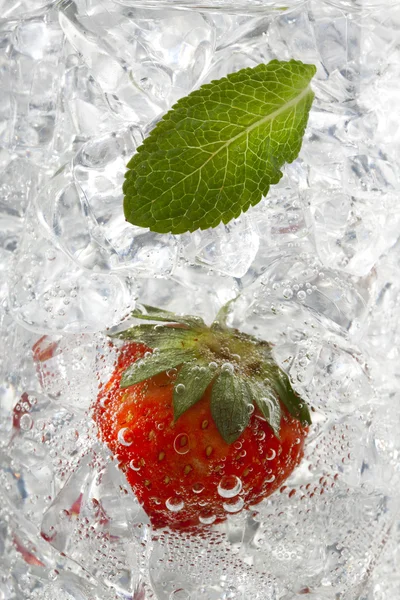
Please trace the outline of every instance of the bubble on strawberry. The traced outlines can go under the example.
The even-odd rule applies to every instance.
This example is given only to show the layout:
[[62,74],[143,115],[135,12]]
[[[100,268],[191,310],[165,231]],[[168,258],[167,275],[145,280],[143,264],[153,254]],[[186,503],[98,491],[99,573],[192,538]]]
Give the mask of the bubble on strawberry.
[[215,522],[216,518],[216,516],[212,514],[210,514],[210,512],[206,510],[203,510],[199,515],[199,520],[202,524],[206,525],[209,525]]
[[235,501],[229,502],[224,502],[223,505],[224,510],[229,513],[236,513],[242,510],[243,506],[244,506],[244,502],[243,498],[239,497]]
[[266,456],[266,460],[270,461],[275,459],[276,457],[276,451],[274,449],[270,449],[270,451],[269,455]]
[[132,443],[132,439],[130,439],[129,434],[129,429],[126,427],[123,428],[118,431],[118,442],[122,444],[124,446],[130,446]]
[[192,490],[194,493],[199,494],[203,491],[205,487],[204,485],[200,483],[197,483],[193,485]]
[[226,498],[232,498],[238,495],[242,489],[242,481],[237,476],[233,475],[227,476],[222,477],[222,478],[218,485],[218,493],[221,497]]
[[168,498],[165,504],[166,504],[167,509],[171,511],[172,512],[177,512],[181,511],[184,507],[184,502],[180,498],[172,496],[173,497]]
[[129,464],[129,466],[132,470],[136,471],[140,471],[141,465],[134,460],[132,459]]
[[174,441],[174,448],[177,453],[182,455],[188,453],[190,449],[188,435],[185,433],[180,433],[182,434],[177,435]]

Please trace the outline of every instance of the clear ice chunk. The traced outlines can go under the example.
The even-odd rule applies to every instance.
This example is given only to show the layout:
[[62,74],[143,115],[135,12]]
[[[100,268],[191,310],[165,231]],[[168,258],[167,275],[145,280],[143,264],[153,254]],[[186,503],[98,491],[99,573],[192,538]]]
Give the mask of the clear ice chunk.
[[14,268],[9,277],[10,291],[10,307],[16,320],[31,329],[41,332],[54,332],[85,333],[104,330],[108,326],[119,323],[134,304],[134,294],[130,277],[113,274],[105,274],[94,271],[88,276],[88,272],[77,264],[53,243],[48,232],[38,220],[32,207],[27,220],[27,226],[20,244]]
[[259,249],[259,237],[250,219],[246,214],[232,221],[226,225],[221,224],[214,229],[202,231],[197,231],[192,234],[185,236],[187,242],[184,248],[184,255],[187,259],[210,267],[213,271],[237,278],[243,277],[251,266]]
[[215,42],[215,31],[201,14],[176,11],[148,11],[132,7],[129,11],[108,0],[104,0],[100,10],[97,2],[87,1],[84,10],[69,1],[60,4],[60,23],[68,40],[85,61],[92,76],[101,87],[113,112],[126,122],[137,123],[149,123],[178,98],[192,90],[209,65]]
[[125,221],[123,210],[123,200],[122,185],[126,169],[126,164],[142,140],[141,133],[133,127],[92,139],[84,144],[73,160],[71,167],[67,166],[52,179],[37,198],[36,202],[40,219],[45,222],[52,238],[78,265],[95,273],[127,273],[128,268],[132,277],[165,277],[173,272],[177,259],[178,241],[174,236],[156,234],[142,228],[133,226]]

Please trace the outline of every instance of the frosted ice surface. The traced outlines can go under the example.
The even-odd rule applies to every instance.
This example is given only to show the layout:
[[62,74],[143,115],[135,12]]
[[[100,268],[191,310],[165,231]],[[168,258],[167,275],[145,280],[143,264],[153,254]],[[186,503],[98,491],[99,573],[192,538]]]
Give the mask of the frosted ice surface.
[[[145,8],[146,0],[65,0],[58,2],[0,0],[0,260],[0,563],[0,598],[46,600],[245,600],[311,600],[391,600],[398,597],[399,393],[399,196],[400,120],[398,104],[400,8],[390,0],[363,0],[363,4],[345,0],[289,2],[290,11],[250,12],[244,5],[265,9],[265,2],[240,2],[241,12],[175,11],[173,1]],[[90,413],[99,385],[106,383],[114,367],[115,353],[102,332],[121,321],[138,302],[201,315],[210,322],[223,304],[235,298],[232,325],[269,338],[277,361],[312,408],[313,419],[304,460],[280,491],[247,513],[230,515],[227,523],[213,528],[204,539],[150,530],[148,520],[107,449],[99,441]],[[123,218],[121,186],[128,160],[163,113],[179,98],[205,82],[272,59],[296,58],[317,65],[313,86],[316,96],[299,160],[285,167],[283,179],[260,204],[230,224],[211,230],[178,236],[160,235],[127,224]]]
[[200,13],[176,12],[167,10],[147,12],[133,7],[126,9],[109,0],[103,0],[100,7],[97,2],[86,2],[81,5],[67,1],[60,4],[60,23],[70,43],[83,58],[91,75],[102,89],[113,112],[124,121],[144,124],[150,121],[180,97],[192,90],[210,64],[215,42],[214,30]]
[[7,127],[3,132],[4,143],[6,147],[23,155],[29,152],[32,160],[40,165],[42,161],[52,161],[51,156],[56,119],[61,76],[60,64],[62,56],[61,50],[63,41],[62,34],[54,17],[50,14],[46,19],[42,16],[19,22],[17,21],[3,22],[1,35],[4,43],[4,50],[2,58],[7,66],[2,74],[3,81],[2,86],[5,92],[2,111],[4,120],[7,120]]
[[187,242],[184,253],[188,259],[210,267],[214,271],[239,278],[244,276],[252,264],[259,249],[259,237],[247,214],[242,216],[226,225],[221,224],[214,229],[194,232],[194,234],[186,236]]

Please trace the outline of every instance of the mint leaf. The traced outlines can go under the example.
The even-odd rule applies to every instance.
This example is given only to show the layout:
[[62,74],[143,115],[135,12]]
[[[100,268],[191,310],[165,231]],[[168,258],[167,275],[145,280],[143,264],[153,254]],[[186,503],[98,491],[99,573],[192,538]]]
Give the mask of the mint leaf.
[[176,380],[173,399],[174,417],[175,421],[192,406],[200,400],[209,384],[216,375],[208,366],[204,366],[188,363],[183,365]]
[[281,169],[285,162],[291,162],[298,156],[314,95],[309,85],[316,71],[315,66],[292,60],[288,62],[274,61],[245,69],[203,86],[178,102],[155,127],[129,163],[124,186],[124,210],[126,219],[131,223],[162,233],[171,232],[177,234],[216,226],[221,222],[226,223],[259,202],[268,192],[271,184],[277,184],[282,176]]
[[134,363],[125,370],[121,378],[120,385],[121,388],[126,388],[143,381],[153,376],[178,366],[185,362],[193,359],[194,355],[192,351],[173,348],[174,349],[166,349],[149,355],[149,356],[139,360]]
[[249,422],[250,416],[248,397],[248,389],[244,381],[229,371],[222,371],[216,379],[213,386],[211,396],[211,405],[210,405],[212,417],[221,435],[226,442],[230,444],[237,440],[246,428]]

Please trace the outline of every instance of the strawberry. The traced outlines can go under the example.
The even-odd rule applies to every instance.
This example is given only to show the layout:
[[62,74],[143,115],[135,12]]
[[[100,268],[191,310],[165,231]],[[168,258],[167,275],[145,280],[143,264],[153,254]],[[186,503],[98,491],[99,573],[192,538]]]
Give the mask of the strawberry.
[[120,350],[112,377],[99,393],[94,409],[94,416],[101,437],[110,449],[155,528],[168,526],[178,530],[190,528],[198,530],[204,526],[224,521],[227,515],[256,504],[277,490],[300,462],[310,419],[308,408],[294,392],[287,377],[273,361],[270,345],[226,326],[221,317],[208,328],[201,319],[188,316],[181,317],[150,307],[145,307],[146,313],[135,312],[133,316],[167,323],[138,325],[117,334],[125,343]]

